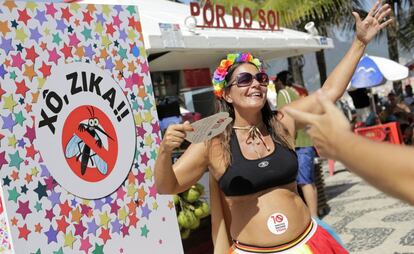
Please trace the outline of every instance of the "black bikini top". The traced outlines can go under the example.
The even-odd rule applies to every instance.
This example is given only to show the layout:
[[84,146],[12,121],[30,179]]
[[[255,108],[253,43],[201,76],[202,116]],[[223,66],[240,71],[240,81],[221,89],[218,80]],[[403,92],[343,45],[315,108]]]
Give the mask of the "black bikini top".
[[245,159],[242,153],[234,130],[231,136],[230,147],[232,155],[232,159],[231,163],[225,172],[218,181],[220,187],[226,196],[240,196],[255,193],[269,188],[287,184],[295,181],[298,170],[298,163],[296,153],[282,145],[278,145],[275,142],[275,148],[273,152],[267,156],[263,158],[252,160]]

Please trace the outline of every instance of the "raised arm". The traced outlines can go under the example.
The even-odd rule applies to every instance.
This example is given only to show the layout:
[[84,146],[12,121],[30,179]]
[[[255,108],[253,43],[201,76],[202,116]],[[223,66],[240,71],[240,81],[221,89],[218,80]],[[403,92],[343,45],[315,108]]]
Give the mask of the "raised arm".
[[[378,31],[390,24],[392,20],[390,19],[384,21],[390,14],[391,10],[388,4],[386,4],[379,8],[380,2],[378,1],[373,6],[364,20],[361,19],[358,13],[354,12],[352,13],[355,19],[356,25],[356,36],[350,48],[339,63],[330,74],[320,90],[323,90],[326,95],[331,101],[335,101],[341,97],[345,91],[348,85],[358,63],[364,52],[366,46],[376,35]],[[290,104],[287,106],[306,112],[317,113],[321,112],[321,107],[318,105],[316,95],[312,94]]]
[[166,131],[158,152],[158,156],[155,165],[155,181],[159,194],[174,194],[182,192],[186,190],[200,179],[208,165],[208,151],[205,143],[191,144],[173,166],[172,161],[172,152],[175,148],[179,147],[184,140],[186,131],[191,131],[193,130],[190,124],[187,122],[183,124],[170,125]]
[[394,145],[386,143],[375,142],[352,133],[349,123],[341,111],[321,93],[318,99],[318,105],[322,108],[324,113],[320,115],[302,112],[291,109],[285,111],[298,121],[310,125],[307,132],[312,138],[315,145],[322,156],[340,161],[349,169],[380,190],[400,199],[405,200],[414,206],[414,149],[410,147]]

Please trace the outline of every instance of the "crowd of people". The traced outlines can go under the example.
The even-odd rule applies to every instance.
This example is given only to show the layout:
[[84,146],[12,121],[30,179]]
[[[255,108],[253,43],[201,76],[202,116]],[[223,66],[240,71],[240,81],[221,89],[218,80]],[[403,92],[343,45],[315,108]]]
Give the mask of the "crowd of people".
[[407,145],[413,145],[414,138],[413,134],[414,122],[414,99],[412,87],[409,83],[404,88],[404,93],[400,96],[398,96],[392,91],[388,94],[386,98],[380,98],[377,96],[374,97],[375,106],[361,124],[357,124],[357,128],[358,127],[368,126],[367,127],[385,123],[396,122],[398,123],[399,128],[402,138],[403,143]]

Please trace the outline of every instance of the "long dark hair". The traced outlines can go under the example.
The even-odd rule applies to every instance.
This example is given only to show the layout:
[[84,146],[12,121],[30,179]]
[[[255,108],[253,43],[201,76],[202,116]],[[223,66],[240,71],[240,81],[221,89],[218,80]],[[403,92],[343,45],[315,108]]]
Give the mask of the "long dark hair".
[[[286,138],[289,134],[286,128],[285,129],[279,120],[283,115],[282,113],[277,111],[273,112],[272,111],[268,101],[266,101],[264,106],[261,111],[263,122],[269,131],[273,141],[290,149],[294,149],[287,140]],[[219,137],[221,141],[221,145],[224,152],[223,157],[226,167],[230,164],[231,160],[230,141],[231,136],[235,118],[235,114],[233,105],[225,100],[216,98],[215,103],[215,112],[228,112],[230,117],[234,120],[228,125],[223,133]],[[229,69],[225,79],[228,84],[232,75],[237,68],[241,65],[247,63],[251,64],[257,68],[254,64],[247,62],[240,62],[232,65]],[[224,89],[228,89],[231,87],[227,87]]]

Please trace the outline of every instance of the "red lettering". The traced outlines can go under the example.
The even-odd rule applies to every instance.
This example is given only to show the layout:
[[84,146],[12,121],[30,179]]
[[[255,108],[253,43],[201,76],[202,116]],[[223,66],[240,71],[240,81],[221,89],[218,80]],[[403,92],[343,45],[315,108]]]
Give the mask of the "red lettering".
[[276,16],[277,30],[280,30],[280,23],[279,16],[279,12],[276,12]]
[[277,22],[276,21],[276,15],[274,11],[272,10],[270,10],[269,12],[268,10],[267,19],[269,26],[269,28],[272,30],[274,30],[275,27]]
[[239,7],[232,7],[232,11],[233,27],[235,28],[239,28],[241,24],[241,11],[237,8]]
[[266,28],[266,24],[265,11],[262,9],[261,8],[258,12],[259,25],[261,29],[265,29]]
[[220,24],[220,19],[223,23],[223,27],[226,28],[227,28],[227,27],[224,17],[225,13],[225,9],[224,6],[220,5],[216,5],[216,16],[217,26],[220,27],[221,27]]
[[[209,2],[207,2],[204,7],[203,10],[203,19],[205,24],[209,27],[213,26],[214,20],[214,10],[212,4]],[[207,14],[207,12],[210,12],[210,19],[208,19]]]
[[200,15],[200,5],[196,2],[191,2],[190,5],[190,10],[191,16],[196,16]]
[[[250,9],[248,8],[244,8],[243,13],[243,18],[244,24],[246,28],[251,28],[253,19],[252,18],[252,13]],[[248,20],[247,18],[248,15]]]

